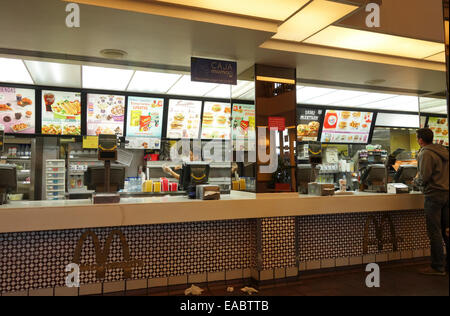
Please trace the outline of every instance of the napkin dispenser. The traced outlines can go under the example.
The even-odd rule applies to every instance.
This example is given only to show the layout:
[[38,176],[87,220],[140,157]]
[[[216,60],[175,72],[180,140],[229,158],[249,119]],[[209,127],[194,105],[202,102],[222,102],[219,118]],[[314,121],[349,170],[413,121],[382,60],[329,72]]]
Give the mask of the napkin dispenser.
[[387,187],[387,192],[391,194],[400,194],[409,193],[409,187],[406,185],[402,183],[389,183]]
[[197,185],[196,188],[196,199],[203,200],[220,200],[220,187],[217,185]]
[[331,196],[335,194],[335,189],[334,184],[313,183],[308,183],[308,195],[317,196]]

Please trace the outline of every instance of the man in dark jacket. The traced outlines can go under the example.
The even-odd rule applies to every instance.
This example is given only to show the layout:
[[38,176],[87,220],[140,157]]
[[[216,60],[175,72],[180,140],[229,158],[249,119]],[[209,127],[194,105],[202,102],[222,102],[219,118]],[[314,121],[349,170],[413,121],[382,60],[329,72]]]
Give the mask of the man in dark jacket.
[[[446,275],[446,263],[448,268],[449,238],[446,232],[449,227],[449,151],[443,146],[433,144],[434,133],[429,129],[426,128],[417,130],[417,139],[421,148],[418,155],[418,174],[415,180],[416,185],[422,187],[425,195],[425,203],[424,207],[426,215],[427,231],[430,239],[431,251],[431,266],[421,271],[422,274],[433,275]],[[447,251],[447,264],[445,259],[442,240],[444,240]]]

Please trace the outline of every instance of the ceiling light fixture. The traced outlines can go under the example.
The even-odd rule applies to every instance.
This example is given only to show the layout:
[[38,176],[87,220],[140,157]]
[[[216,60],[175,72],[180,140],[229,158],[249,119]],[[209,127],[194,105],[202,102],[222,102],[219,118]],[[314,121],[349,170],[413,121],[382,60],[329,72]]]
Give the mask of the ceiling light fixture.
[[0,82],[12,83],[33,84],[34,82],[23,61],[19,59],[0,58]]
[[445,50],[444,44],[440,43],[415,39],[379,33],[348,28],[337,26],[330,26],[304,41],[305,43],[324,46],[381,54],[404,57],[418,59],[422,59],[439,53]]
[[285,40],[299,42],[304,40],[333,23],[358,9],[358,6],[323,0],[315,0],[309,4],[280,26],[277,33],[273,37],[273,39]]

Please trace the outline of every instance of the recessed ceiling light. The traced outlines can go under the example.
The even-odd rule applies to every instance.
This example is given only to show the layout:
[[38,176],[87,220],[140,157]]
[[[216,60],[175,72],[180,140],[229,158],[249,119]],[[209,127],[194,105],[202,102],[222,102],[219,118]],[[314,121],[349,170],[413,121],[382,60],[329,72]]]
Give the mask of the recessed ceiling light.
[[13,83],[32,84],[34,83],[28,71],[25,66],[24,62],[22,60],[18,59],[0,58],[0,82]]
[[259,18],[283,21],[287,19],[291,15],[306,4],[310,0],[263,0],[265,1],[257,0],[212,0],[156,0],[162,2],[185,6],[196,7],[198,8],[223,12],[250,16]]
[[124,91],[127,87],[134,72],[133,70],[128,70],[112,68],[108,68],[88,66],[82,66],[82,82],[83,88],[88,89],[120,90]]
[[24,61],[31,74],[36,84],[46,86],[55,86],[68,87],[81,88],[81,66],[68,64],[37,61]]
[[278,33],[272,37],[276,39],[300,42],[354,11],[358,9],[358,6],[323,0],[315,0],[302,9],[278,28]]
[[389,55],[419,59],[423,59],[441,52],[445,50],[444,44],[435,42],[420,40],[398,36],[391,35],[336,26],[330,26],[304,41],[304,43],[361,51]]
[[175,74],[154,72],[150,72],[136,71],[132,79],[128,88],[128,91],[140,92],[153,93],[165,93],[183,76],[180,74]]

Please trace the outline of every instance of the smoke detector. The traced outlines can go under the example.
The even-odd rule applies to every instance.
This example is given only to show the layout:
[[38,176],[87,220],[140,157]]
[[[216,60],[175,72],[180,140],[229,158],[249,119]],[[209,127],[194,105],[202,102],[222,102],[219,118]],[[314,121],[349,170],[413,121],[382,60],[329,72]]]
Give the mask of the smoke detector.
[[104,57],[111,59],[119,59],[123,58],[127,56],[127,52],[121,50],[115,49],[105,49],[99,52]]

